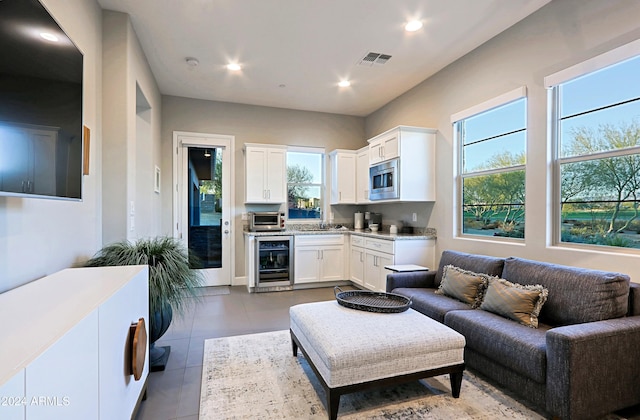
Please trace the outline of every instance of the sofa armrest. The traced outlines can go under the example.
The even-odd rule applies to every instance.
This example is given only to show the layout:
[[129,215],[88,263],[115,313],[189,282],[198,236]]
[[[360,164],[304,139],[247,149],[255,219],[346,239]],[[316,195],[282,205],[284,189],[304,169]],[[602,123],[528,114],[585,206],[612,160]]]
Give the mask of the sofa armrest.
[[397,272],[388,274],[386,282],[386,291],[389,292],[396,288],[433,288],[436,271],[416,271],[414,272]]
[[637,390],[637,385],[640,378],[640,360],[637,356],[637,352],[640,347],[640,316],[634,316],[554,328],[546,332],[547,371],[546,403],[548,411],[562,418],[584,418],[607,414],[619,409],[640,403],[640,395]]

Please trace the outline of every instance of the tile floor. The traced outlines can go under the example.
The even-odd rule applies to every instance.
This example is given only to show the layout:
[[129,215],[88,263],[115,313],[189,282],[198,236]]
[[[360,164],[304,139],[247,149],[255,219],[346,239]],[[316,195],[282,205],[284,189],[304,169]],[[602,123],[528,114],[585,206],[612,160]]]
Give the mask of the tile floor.
[[156,344],[160,346],[171,345],[171,353],[165,371],[161,372],[151,372],[148,379],[147,399],[143,401],[137,413],[136,420],[197,420],[198,416],[204,341],[211,338],[289,329],[289,308],[294,304],[335,299],[333,288],[324,288],[268,293],[249,294],[244,286],[229,287],[230,293],[225,295],[205,295],[181,317],[175,316],[168,331]]

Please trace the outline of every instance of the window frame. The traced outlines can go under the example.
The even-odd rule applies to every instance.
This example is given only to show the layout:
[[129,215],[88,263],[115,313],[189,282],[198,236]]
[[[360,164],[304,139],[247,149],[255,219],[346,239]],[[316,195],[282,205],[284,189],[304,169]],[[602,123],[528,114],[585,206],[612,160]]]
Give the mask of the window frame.
[[[326,187],[325,183],[326,177],[326,149],[322,147],[304,146],[287,146],[286,155],[286,163],[287,177],[286,186],[287,202],[285,203],[286,207],[286,218],[288,222],[299,224],[316,224],[323,221],[326,213]],[[300,184],[301,185],[307,185],[313,187],[318,187],[320,190],[320,197],[321,205],[319,218],[289,218],[289,189],[288,172],[289,154],[290,152],[295,153],[300,153],[319,154],[321,158],[320,168],[321,166],[321,178],[320,183]]]
[[[561,85],[616,65],[628,60],[640,57],[640,39],[639,39],[581,62],[545,77],[544,85],[547,90],[548,105],[547,110],[551,152],[552,188],[551,234],[550,245],[556,247],[591,250],[603,253],[640,253],[640,249],[609,245],[597,245],[562,241],[562,186],[561,165],[566,164],[640,154],[640,146],[596,152],[595,153],[563,157],[561,151],[561,143],[560,122],[562,117],[560,113],[560,89]],[[587,111],[594,112],[598,108]]]
[[[529,129],[528,124],[528,102],[526,86],[522,86],[491,99],[456,113],[451,116],[454,144],[454,194],[454,221],[453,232],[454,238],[484,240],[496,242],[508,242],[520,244],[524,243],[526,236],[526,228],[524,238],[518,238],[473,234],[464,232],[464,191],[463,184],[465,178],[491,175],[518,171],[522,170],[525,174],[525,193],[524,197],[525,215],[525,225],[526,223],[526,179],[527,175],[526,162]],[[520,100],[525,99],[525,145],[524,150],[526,163],[500,168],[464,172],[464,141],[461,122],[468,119]]]

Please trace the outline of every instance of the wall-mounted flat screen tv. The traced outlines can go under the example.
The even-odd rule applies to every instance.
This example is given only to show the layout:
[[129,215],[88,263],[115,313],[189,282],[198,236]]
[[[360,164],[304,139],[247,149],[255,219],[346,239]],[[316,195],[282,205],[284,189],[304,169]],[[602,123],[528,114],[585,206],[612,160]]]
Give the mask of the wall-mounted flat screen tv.
[[83,128],[82,112],[83,74],[83,55],[48,12],[38,0],[0,0],[0,195],[29,197],[73,199],[78,200],[82,198]]

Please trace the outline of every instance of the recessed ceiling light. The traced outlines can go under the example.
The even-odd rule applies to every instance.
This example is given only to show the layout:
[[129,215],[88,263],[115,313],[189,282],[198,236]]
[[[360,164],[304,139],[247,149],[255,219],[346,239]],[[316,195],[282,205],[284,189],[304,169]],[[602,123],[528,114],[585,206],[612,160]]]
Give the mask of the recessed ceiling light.
[[421,21],[417,20],[413,21],[411,21],[406,24],[405,26],[405,30],[409,32],[413,32],[418,30],[422,28],[423,25]]
[[195,58],[191,57],[187,57],[185,60],[188,66],[189,65],[191,67],[195,67],[199,65],[199,61]]
[[235,63],[231,63],[226,66],[228,70],[233,71],[237,71],[241,70],[241,66],[239,64]]
[[54,42],[58,42],[59,40],[57,36],[53,34],[44,32],[40,32],[40,37],[48,41]]
[[339,87],[349,87],[351,84],[351,82],[347,80],[342,80],[344,81],[340,81],[338,84]]

